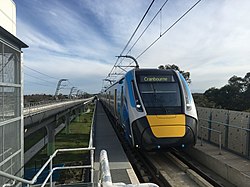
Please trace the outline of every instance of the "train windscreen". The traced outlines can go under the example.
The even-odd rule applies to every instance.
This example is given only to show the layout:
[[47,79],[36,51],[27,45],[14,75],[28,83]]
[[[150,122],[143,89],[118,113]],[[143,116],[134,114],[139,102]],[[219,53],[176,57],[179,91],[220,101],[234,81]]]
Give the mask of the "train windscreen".
[[177,80],[177,77],[173,74],[151,75],[147,74],[139,74],[137,77],[137,81],[140,94],[145,108],[148,114],[154,115],[158,114],[177,114],[182,113],[182,103],[180,89],[179,84]]

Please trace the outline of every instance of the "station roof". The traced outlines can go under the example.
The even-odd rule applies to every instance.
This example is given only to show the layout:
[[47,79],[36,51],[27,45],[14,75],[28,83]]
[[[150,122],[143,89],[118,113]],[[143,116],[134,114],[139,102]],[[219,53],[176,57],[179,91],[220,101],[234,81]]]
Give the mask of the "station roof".
[[4,39],[3,40],[8,42],[16,47],[20,48],[18,49],[24,48],[28,48],[29,46],[27,45],[15,36],[13,35],[2,27],[0,25],[0,39]]

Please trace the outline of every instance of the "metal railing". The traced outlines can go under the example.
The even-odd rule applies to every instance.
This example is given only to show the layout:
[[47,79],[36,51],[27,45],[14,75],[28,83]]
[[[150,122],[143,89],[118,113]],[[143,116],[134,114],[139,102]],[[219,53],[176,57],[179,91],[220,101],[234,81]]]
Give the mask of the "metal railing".
[[122,183],[112,183],[112,179],[110,171],[108,159],[107,152],[104,150],[103,149],[100,153],[100,163],[98,179],[98,184],[102,186],[103,187],[138,187],[159,187],[159,186],[153,183],[146,183],[138,184],[132,185],[134,184],[127,184],[129,185]]
[[[237,129],[238,132],[238,130],[245,131],[250,137],[250,129],[248,128],[240,127],[242,126],[231,125],[227,123],[220,122],[209,119],[199,118],[200,121],[204,121],[210,124],[209,125],[210,129],[212,129],[213,124],[221,125],[225,128],[223,132],[221,131],[219,131],[221,135],[220,135],[221,137],[224,132],[225,134],[225,138],[223,142],[222,140],[222,136],[220,139],[219,146],[223,146],[222,145],[224,141],[224,145],[223,147],[233,152],[237,152],[236,153],[247,157],[250,158],[250,143],[249,145],[246,141],[245,144],[247,145],[246,147],[248,155],[244,155],[235,151],[236,150],[231,150],[229,147],[228,141],[231,135],[228,130],[230,128]],[[217,130],[211,130],[215,132]],[[212,141],[208,139],[208,141],[209,141],[211,142]],[[204,127],[203,125],[203,127],[201,126],[203,129]],[[215,143],[214,141],[213,143]]]
[[45,180],[42,185],[42,187],[44,187],[48,180],[49,178],[50,180],[50,187],[52,187],[52,175],[55,170],[68,169],[72,169],[87,168],[91,168],[93,165],[94,161],[92,158],[91,163],[91,165],[79,166],[61,167],[57,167],[53,168],[53,158],[55,158],[57,154],[57,153],[62,152],[81,151],[90,151],[96,149],[92,147],[93,148],[82,148],[64,149],[59,149],[55,151],[37,173],[32,179],[33,180],[27,180],[10,174],[0,171],[0,175],[7,178],[14,180],[14,181],[11,182],[13,183],[5,184],[5,186],[12,186],[12,184],[14,185],[16,181],[24,183],[28,186],[32,185],[36,183],[38,178],[48,165],[50,165],[50,172],[48,176]]
[[[40,187],[44,187],[50,178],[50,187],[52,187],[53,186],[52,179],[53,172],[57,170],[74,169],[79,169],[90,168],[91,172],[91,183],[93,183],[94,160],[94,152],[95,148],[93,146],[93,140],[94,136],[93,129],[95,118],[96,105],[95,103],[95,108],[93,114],[91,127],[89,141],[89,147],[85,148],[81,148],[63,149],[59,149],[54,152],[41,168],[37,173],[32,179],[33,180],[27,180],[20,177],[18,177],[2,171],[0,171],[0,176],[2,176],[8,178],[12,180],[11,182],[3,185],[3,187],[13,186],[15,185],[17,181],[26,184],[28,186],[32,185],[36,183],[38,178],[49,164],[50,166],[50,171],[48,175]],[[59,152],[71,152],[73,151],[90,151],[90,165],[75,166],[61,167],[54,167],[53,169],[53,160]],[[92,100],[88,101],[87,102],[87,103],[91,101]]]
[[49,179],[50,179],[50,187],[54,186],[53,185],[52,175],[54,171],[58,170],[73,169],[81,169],[88,168],[93,169],[94,164],[94,160],[92,156],[91,159],[91,165],[75,166],[57,167],[53,168],[53,165],[52,160],[56,155],[57,151],[59,152],[63,152],[78,151],[94,151],[95,148],[91,147],[93,148],[81,148],[65,149],[60,149],[56,151],[49,159],[45,164],[48,164],[45,167],[50,163],[50,172],[47,177],[42,184],[41,187],[44,187]]
[[[203,129],[207,129],[207,130],[215,132],[219,134],[219,155],[221,155],[222,145],[222,132],[214,129],[209,128],[204,126],[200,126],[202,130]],[[201,144],[199,145],[203,146],[203,134],[201,129]]]
[[[91,182],[93,185],[94,160],[94,152],[95,148],[93,147],[94,129],[95,117],[96,109],[97,105],[95,103],[95,108],[93,114],[92,123],[91,127],[89,143],[89,147],[85,148],[60,149],[56,150],[45,163],[31,180],[27,180],[7,173],[0,171],[0,176],[2,176],[8,178],[12,180],[11,182],[3,185],[3,187],[5,187],[14,186],[17,182],[27,184],[27,186],[34,185],[37,181],[38,178],[49,164],[50,171],[49,173],[41,185],[41,187],[43,187],[47,184],[48,180],[49,182],[50,187],[54,186],[53,185],[53,173],[57,170],[75,169],[79,169],[90,168],[91,170]],[[106,150],[102,150],[100,154],[100,164],[99,173],[98,186],[109,187],[160,187],[157,185],[152,183],[134,184],[136,185],[131,184],[125,185],[127,184],[121,183],[112,183],[112,180],[110,172],[107,154]],[[71,152],[74,151],[90,151],[90,165],[73,166],[55,167],[53,169],[53,160],[59,152]]]
[[[91,125],[90,135],[89,138],[90,136],[89,143],[89,147],[92,148],[94,143],[93,141],[94,137],[94,126],[96,118],[96,112],[97,104],[95,101],[95,108],[94,108],[92,120]],[[90,178],[91,176],[90,182],[93,183],[94,179],[94,163],[91,163],[91,174]],[[94,150],[91,150],[90,153],[91,160],[94,160]]]
[[214,123],[228,127],[234,128],[247,131],[248,132],[250,132],[250,129],[248,128],[241,127],[234,125],[229,125],[229,124],[216,121],[212,120],[202,119],[204,118],[199,118],[199,120],[205,121],[210,123]]

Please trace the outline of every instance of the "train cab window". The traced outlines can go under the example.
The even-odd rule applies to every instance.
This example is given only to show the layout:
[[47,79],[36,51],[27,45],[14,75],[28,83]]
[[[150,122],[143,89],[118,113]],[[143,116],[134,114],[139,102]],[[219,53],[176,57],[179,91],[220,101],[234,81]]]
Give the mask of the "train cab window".
[[114,107],[114,113],[116,117],[117,115],[117,89],[115,89],[114,94],[114,104],[113,102],[114,106],[113,109]]
[[161,75],[157,74],[158,75],[140,75],[137,80],[138,80],[138,85],[139,91],[145,107],[148,114],[171,114],[182,113],[182,102],[181,98],[179,82],[178,82],[176,77],[172,74],[170,75],[164,75],[166,74]]

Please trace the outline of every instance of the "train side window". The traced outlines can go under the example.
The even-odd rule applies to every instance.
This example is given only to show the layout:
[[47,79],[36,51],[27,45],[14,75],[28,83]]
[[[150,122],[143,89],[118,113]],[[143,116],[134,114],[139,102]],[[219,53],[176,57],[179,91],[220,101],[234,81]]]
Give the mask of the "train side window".
[[115,89],[114,96],[114,113],[116,117],[117,115],[117,89]]
[[110,107],[110,103],[111,93],[109,90],[108,101]]

